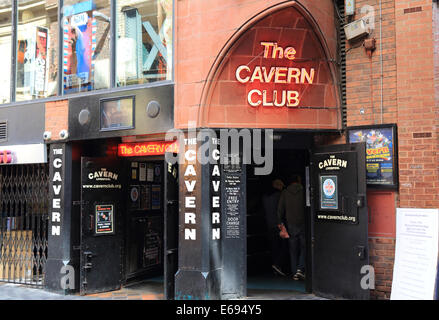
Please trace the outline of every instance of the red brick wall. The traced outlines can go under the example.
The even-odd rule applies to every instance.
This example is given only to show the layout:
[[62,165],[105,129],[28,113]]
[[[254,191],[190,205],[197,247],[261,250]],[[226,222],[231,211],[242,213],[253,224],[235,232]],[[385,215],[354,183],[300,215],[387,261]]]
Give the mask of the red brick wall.
[[371,237],[369,240],[369,245],[370,263],[374,266],[375,276],[375,290],[371,290],[371,299],[390,299],[393,273],[395,243],[395,239],[387,238],[381,238]]
[[68,100],[57,100],[59,101],[47,102],[45,106],[46,110],[45,111],[45,131],[48,131],[52,133],[52,137],[51,141],[59,140],[59,132],[62,130],[68,130]]
[[[378,0],[357,1],[356,19],[361,18],[360,9],[365,5],[373,6],[375,10],[375,29],[371,36],[377,39],[376,48],[371,59],[367,56],[363,47],[352,45],[347,54],[347,126],[387,123],[397,123],[398,129],[399,192],[394,193],[397,201],[380,199],[380,195],[376,193],[371,201],[391,201],[385,207],[395,206],[391,222],[395,226],[396,207],[438,208],[439,204],[438,143],[438,109],[435,103],[435,86],[433,50],[433,31],[437,36],[435,44],[439,44],[439,31],[437,27],[433,30],[432,25],[432,1],[382,0],[382,38],[380,42],[380,16]],[[385,299],[390,298],[395,242],[394,236],[378,237],[370,237],[370,260],[376,271],[376,287],[372,294],[372,298]],[[381,86],[380,43],[382,47],[383,69],[383,92],[381,105]],[[371,202],[370,206],[379,211],[381,206]],[[436,81],[436,93],[439,98],[439,86]],[[377,214],[390,218],[383,211]]]
[[[438,109],[435,105],[433,43],[432,14],[432,1],[412,1],[403,0],[396,1],[395,12],[396,45],[397,53],[397,80],[398,112],[397,119],[398,123],[400,183],[400,207],[439,208],[439,181],[437,157],[438,143],[437,135],[438,131],[437,113]],[[419,133],[426,133],[430,136],[425,138],[418,137]],[[410,8],[421,8],[422,11],[416,10],[410,10]]]
[[[176,2],[175,59],[175,81],[174,118],[176,128],[186,128],[189,120],[197,122],[201,107],[201,99],[209,74],[222,50],[237,31],[251,19],[270,7],[287,2],[282,0],[208,0],[180,0]],[[336,56],[336,31],[334,27],[334,8],[331,0],[318,1],[306,0],[298,1],[306,8],[318,23],[324,35],[332,57]]]
[[[395,25],[394,0],[382,0],[382,29],[381,33],[382,37],[380,42],[379,4],[378,0],[364,0],[360,1],[356,1],[356,14],[354,19],[358,19],[364,16],[360,9],[367,5],[374,7],[375,21],[375,27],[369,37],[376,39],[376,49],[371,58],[368,57],[362,44],[362,41],[355,42],[347,45],[346,63],[347,125],[351,126],[386,123],[394,123],[397,115],[396,64]],[[382,54],[383,75],[382,110],[381,114],[381,52]],[[362,108],[365,113],[360,113]]]

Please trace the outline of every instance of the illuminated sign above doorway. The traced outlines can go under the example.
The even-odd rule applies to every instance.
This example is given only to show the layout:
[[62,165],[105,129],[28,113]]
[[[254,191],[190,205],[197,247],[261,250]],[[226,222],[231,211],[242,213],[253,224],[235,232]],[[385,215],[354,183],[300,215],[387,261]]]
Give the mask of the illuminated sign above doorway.
[[177,153],[179,148],[177,141],[156,141],[152,142],[132,143],[118,144],[118,156],[123,157],[148,156],[160,155],[164,155],[166,152]]
[[[299,91],[290,89],[286,90],[279,90],[275,87],[270,94],[266,90],[262,90],[256,86],[259,84],[296,84],[300,85],[309,84],[313,84],[316,72],[314,68],[308,68],[303,67],[299,68],[290,66],[266,66],[256,65],[253,69],[246,65],[239,65],[235,73],[237,81],[243,84],[252,83],[257,88],[252,88],[247,95],[247,101],[250,106],[257,107],[261,105],[265,107],[297,107],[300,102],[300,95]],[[297,52],[295,48],[290,46],[284,48],[280,46],[275,42],[264,42],[260,42],[263,52],[263,61],[271,62],[266,60],[278,61],[281,60],[290,62],[296,59]]]
[[202,105],[199,118],[202,126],[214,128],[274,128],[297,129],[337,129],[341,126],[340,93],[337,78],[339,67],[332,55],[336,52],[334,39],[325,36],[313,18],[298,5],[293,5],[262,17],[256,22],[246,25],[242,30],[220,53],[221,58],[216,62],[207,82],[201,101]]

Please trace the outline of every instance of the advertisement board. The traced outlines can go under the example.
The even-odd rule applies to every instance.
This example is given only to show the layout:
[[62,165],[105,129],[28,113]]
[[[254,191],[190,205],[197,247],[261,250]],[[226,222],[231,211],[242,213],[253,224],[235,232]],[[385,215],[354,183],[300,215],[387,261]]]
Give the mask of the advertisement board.
[[96,47],[96,34],[97,22],[93,15],[93,6],[90,0],[90,5],[84,6],[84,2],[69,6],[64,7],[63,30],[63,68],[64,74],[63,79],[64,93],[68,93],[91,90],[93,87],[93,64],[92,60],[94,51]]
[[391,124],[387,125],[367,126],[348,128],[348,143],[366,142],[366,179],[368,187],[397,188],[398,184],[398,174],[396,150],[397,150],[397,144],[396,125]]

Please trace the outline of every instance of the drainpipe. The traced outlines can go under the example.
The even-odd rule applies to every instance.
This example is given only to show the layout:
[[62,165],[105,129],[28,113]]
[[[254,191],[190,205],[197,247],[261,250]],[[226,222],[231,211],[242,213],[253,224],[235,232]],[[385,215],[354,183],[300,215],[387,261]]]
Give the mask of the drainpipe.
[[382,43],[382,0],[379,1],[380,19],[380,34],[379,38],[380,48],[380,67],[381,77],[380,82],[381,98],[380,96],[381,102],[380,100],[381,108],[381,124],[383,124],[383,62]]

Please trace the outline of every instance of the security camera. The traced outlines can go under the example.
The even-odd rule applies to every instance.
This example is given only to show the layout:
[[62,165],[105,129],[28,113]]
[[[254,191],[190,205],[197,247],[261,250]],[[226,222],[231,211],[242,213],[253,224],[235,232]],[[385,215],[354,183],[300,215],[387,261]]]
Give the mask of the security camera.
[[50,140],[52,135],[53,134],[49,131],[45,131],[43,134],[43,139],[46,140]]
[[62,139],[67,139],[68,137],[68,131],[66,130],[61,130],[59,133],[59,137]]

